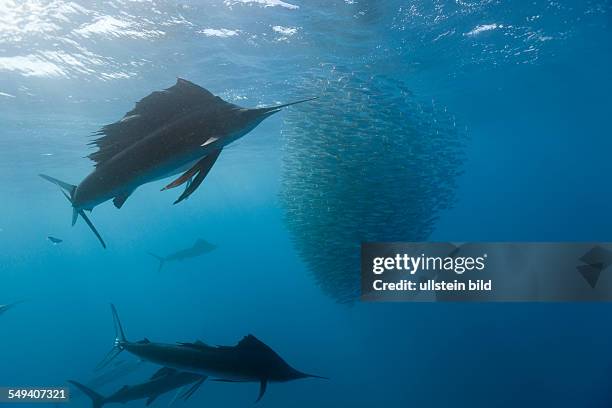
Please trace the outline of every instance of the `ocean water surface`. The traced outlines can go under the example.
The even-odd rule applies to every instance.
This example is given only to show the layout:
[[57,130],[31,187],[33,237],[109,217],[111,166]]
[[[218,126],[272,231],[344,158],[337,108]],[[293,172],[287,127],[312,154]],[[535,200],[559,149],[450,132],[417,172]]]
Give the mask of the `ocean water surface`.
[[[605,407],[610,405],[612,308],[605,304],[373,304],[358,301],[360,241],[611,241],[610,205],[612,81],[612,4],[609,0],[523,1],[214,0],[206,1],[72,1],[0,0],[0,304],[24,301],[0,316],[0,386],[60,386],[70,379],[86,382],[96,376],[93,369],[114,343],[109,303],[116,304],[129,339],[168,342],[201,340],[210,344],[232,345],[251,332],[299,370],[328,377],[270,385],[259,406],[388,407],[507,406]],[[95,208],[90,217],[109,245],[104,251],[82,219],[71,228],[71,208],[56,187],[37,177],[41,172],[77,185],[92,169],[90,136],[104,125],[117,121],[148,93],[170,87],[183,77],[242,107],[267,106],[315,96],[319,99],[279,112],[225,150],[196,194],[174,207],[177,190],[160,192],[162,181],[140,187],[119,211],[110,202]],[[183,407],[251,406],[257,397],[259,385],[207,382]],[[218,246],[204,256],[166,264],[161,271],[151,253],[166,255],[191,246],[200,238]],[[145,363],[128,376],[98,388],[103,395],[146,379],[157,367]],[[88,407],[91,401],[74,390],[71,406]],[[153,406],[168,406],[172,393],[157,400]],[[46,238],[51,235],[64,241],[55,246]],[[143,400],[125,406],[143,406]]]

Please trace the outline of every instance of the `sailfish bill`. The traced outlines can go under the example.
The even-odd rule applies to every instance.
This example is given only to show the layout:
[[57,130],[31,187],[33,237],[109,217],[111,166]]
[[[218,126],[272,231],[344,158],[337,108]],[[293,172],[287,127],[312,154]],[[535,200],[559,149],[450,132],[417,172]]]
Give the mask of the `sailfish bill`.
[[[76,186],[45,175],[40,175],[46,180],[58,185],[73,207],[73,223],[80,215],[100,241],[105,248],[104,240],[84,213],[111,199],[119,210],[139,186],[185,172],[182,176],[166,186],[164,190],[187,183],[187,187],[174,204],[184,200],[196,191],[212,168],[223,148],[247,134],[266,118],[285,107],[312,100],[308,99],[266,108],[244,108],[228,102],[192,82],[179,78],[174,86],[161,91],[154,92],[139,101],[133,109],[125,114],[121,120],[103,127],[93,135],[97,137],[90,143],[99,149],[87,157],[95,161],[95,169]],[[184,172],[191,163],[197,164]]]

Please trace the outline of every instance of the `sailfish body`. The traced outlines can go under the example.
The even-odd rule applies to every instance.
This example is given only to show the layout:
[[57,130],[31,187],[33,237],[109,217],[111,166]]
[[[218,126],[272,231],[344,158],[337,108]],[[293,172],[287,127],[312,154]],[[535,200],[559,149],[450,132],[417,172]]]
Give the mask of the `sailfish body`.
[[104,241],[84,212],[90,211],[98,205],[112,199],[115,206],[121,208],[129,196],[141,185],[183,172],[184,174],[163,190],[187,183],[187,187],[175,204],[189,197],[200,185],[214,164],[224,147],[248,133],[266,118],[282,108],[302,101],[273,107],[248,109],[227,102],[203,88],[183,79],[178,79],[175,85],[165,90],[154,92],[138,102],[133,110],[129,112],[119,121],[103,127],[96,135],[99,136],[92,142],[99,150],[88,156],[97,163],[95,169],[77,187],[45,175],[40,176],[60,186],[73,207],[73,225],[79,215],[87,222],[104,247]]
[[213,381],[230,382],[257,382],[261,385],[257,402],[264,396],[269,382],[285,382],[308,378],[327,378],[316,375],[304,373],[293,368],[289,364],[267,345],[252,335],[246,335],[236,346],[211,346],[199,341],[191,343],[181,343],[173,344],[152,342],[147,339],[136,342],[128,341],[126,337],[115,306],[111,304],[114,327],[116,336],[114,346],[98,367],[103,368],[124,350],[141,359],[177,371],[202,376],[202,381],[209,376]]

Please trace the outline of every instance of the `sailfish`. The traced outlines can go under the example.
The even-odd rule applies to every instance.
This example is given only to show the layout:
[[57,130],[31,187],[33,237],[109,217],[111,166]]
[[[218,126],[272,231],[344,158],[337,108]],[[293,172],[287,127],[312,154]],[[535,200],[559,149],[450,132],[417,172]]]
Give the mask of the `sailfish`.
[[217,160],[224,147],[250,132],[265,119],[278,112],[284,107],[312,100],[312,98],[270,107],[256,108],[243,108],[228,102],[192,82],[179,78],[174,86],[161,91],[154,92],[139,101],[121,120],[103,127],[93,135],[97,137],[89,144],[97,146],[98,150],[87,156],[95,162],[95,169],[76,186],[40,173],[41,177],[59,186],[73,208],[72,225],[76,223],[79,216],[84,220],[105,249],[105,242],[85,212],[109,200],[119,209],[139,186],[178,174],[183,174],[161,190],[167,190],[186,184],[186,188],[174,203],[178,203],[188,198],[201,184]]

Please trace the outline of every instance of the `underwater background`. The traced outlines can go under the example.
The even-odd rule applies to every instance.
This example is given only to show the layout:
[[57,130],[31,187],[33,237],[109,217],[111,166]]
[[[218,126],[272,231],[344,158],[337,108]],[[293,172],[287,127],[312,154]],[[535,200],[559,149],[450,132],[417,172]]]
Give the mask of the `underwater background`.
[[[248,332],[257,336],[299,370],[330,377],[270,385],[259,407],[513,406],[602,407],[611,405],[612,338],[611,304],[405,304],[361,303],[358,299],[358,247],[364,240],[501,241],[611,241],[611,175],[612,1],[407,1],[237,0],[188,2],[128,1],[91,2],[3,0],[0,9],[0,304],[25,301],[0,316],[0,386],[60,386],[70,378],[85,382],[95,376],[93,369],[113,344],[113,331],[109,303],[117,305],[128,339],[170,342],[200,339],[211,344],[234,344]],[[292,107],[270,118],[225,151],[199,190],[188,200],[174,207],[177,191],[159,192],[163,181],[140,187],[119,212],[110,202],[95,209],[91,217],[110,247],[104,251],[82,220],[71,228],[69,204],[54,186],[37,177],[40,172],[76,184],[92,170],[90,136],[102,126],[120,119],[142,96],[173,85],[178,77],[185,78],[240,106],[254,107],[319,96],[314,102]],[[251,406],[257,397],[258,385],[206,382],[184,407]],[[149,252],[165,255],[190,247],[199,238],[218,246],[211,254],[165,265],[162,272]],[[105,394],[147,378],[156,366],[144,364],[141,370],[99,389]],[[71,406],[88,407],[91,402],[74,391]],[[170,392],[152,406],[166,406],[173,396]],[[56,246],[47,240],[49,235],[65,240]],[[144,406],[141,400],[125,406]]]

